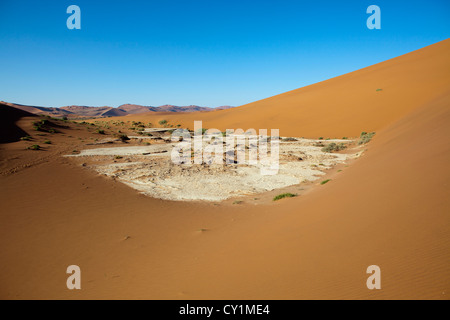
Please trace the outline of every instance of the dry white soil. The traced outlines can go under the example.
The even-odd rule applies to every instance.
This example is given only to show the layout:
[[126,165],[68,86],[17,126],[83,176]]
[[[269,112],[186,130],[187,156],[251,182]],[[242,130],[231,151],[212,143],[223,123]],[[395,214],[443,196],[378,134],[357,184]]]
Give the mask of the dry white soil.
[[[279,141],[279,169],[276,175],[261,175],[261,163],[255,165],[241,164],[175,164],[171,159],[171,152],[177,143],[162,143],[140,146],[100,147],[82,150],[79,154],[67,156],[72,157],[83,158],[84,166],[91,168],[99,173],[112,177],[149,196],[157,198],[172,200],[191,200],[220,201],[233,197],[260,193],[319,179],[327,169],[361,155],[360,149],[351,153],[325,153],[318,144],[325,145],[332,142],[349,144],[352,140],[313,140],[296,138],[296,141]],[[144,137],[135,137],[141,139]]]

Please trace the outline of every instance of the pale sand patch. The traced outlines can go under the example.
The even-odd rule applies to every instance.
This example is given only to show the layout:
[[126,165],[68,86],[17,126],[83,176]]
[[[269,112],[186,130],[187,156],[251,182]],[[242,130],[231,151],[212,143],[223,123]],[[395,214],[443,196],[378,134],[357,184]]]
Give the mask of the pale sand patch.
[[121,147],[101,148],[87,149],[81,150],[79,154],[70,155],[66,155],[66,157],[92,156],[122,156],[141,155],[145,154],[152,155],[162,153],[167,153],[167,156],[171,156],[169,152],[172,149],[173,145],[167,144],[155,144],[157,145],[141,146],[131,146]]

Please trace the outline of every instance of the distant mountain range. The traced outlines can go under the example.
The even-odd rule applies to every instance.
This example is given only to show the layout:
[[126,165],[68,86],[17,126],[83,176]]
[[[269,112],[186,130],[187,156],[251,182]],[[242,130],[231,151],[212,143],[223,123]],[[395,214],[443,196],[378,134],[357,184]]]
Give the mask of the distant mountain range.
[[65,117],[73,119],[86,118],[95,118],[121,116],[125,116],[131,114],[136,114],[150,112],[194,112],[201,111],[205,112],[209,111],[227,109],[232,108],[232,106],[222,106],[214,108],[204,107],[194,105],[186,106],[165,105],[157,107],[151,106],[146,106],[131,104],[124,104],[116,108],[107,106],[100,107],[84,106],[77,106],[77,105],[58,107],[60,108],[50,107],[31,106],[11,103],[0,101],[2,103],[6,105],[38,115],[48,115],[54,117]]

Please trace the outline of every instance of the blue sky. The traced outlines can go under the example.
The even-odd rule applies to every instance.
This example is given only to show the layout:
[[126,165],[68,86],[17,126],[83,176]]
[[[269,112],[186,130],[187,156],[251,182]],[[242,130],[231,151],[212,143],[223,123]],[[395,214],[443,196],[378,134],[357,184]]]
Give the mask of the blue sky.
[[[76,0],[40,1],[0,0],[0,100],[25,104],[57,107],[67,105],[118,106],[125,103],[159,106],[164,104],[187,105],[193,104],[212,107],[223,105],[241,105],[333,77],[392,58],[448,38],[450,33],[450,0],[406,1],[399,0],[317,1],[211,0],[165,1],[92,1]],[[66,28],[67,7],[74,4],[81,8],[81,30],[70,30]],[[366,27],[367,7],[374,4],[381,8],[381,30],[370,30]]]

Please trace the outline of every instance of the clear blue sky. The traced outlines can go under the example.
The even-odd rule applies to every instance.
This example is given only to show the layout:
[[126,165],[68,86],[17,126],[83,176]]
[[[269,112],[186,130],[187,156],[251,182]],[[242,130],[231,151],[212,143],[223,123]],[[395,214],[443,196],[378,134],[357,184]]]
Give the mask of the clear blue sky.
[[[116,1],[53,0],[47,1],[0,0],[0,100],[25,104],[57,107],[67,105],[117,106],[126,103],[158,106],[164,104],[214,106],[227,105],[241,105],[336,76],[406,53],[448,38],[450,33],[450,0],[407,1],[397,0],[285,1],[281,0],[267,1],[262,0]],[[71,3],[81,7],[81,30],[70,30],[66,28],[67,8]],[[370,30],[366,27],[367,7],[373,3],[381,8],[381,30]]]

